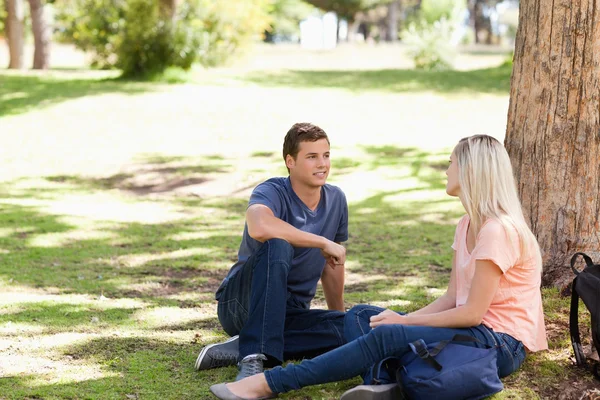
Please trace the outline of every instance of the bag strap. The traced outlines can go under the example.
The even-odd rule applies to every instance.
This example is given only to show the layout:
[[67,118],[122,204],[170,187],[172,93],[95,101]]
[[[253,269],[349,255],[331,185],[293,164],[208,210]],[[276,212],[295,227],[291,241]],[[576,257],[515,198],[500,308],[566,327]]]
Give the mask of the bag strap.
[[575,263],[577,259],[580,254],[582,256],[585,262],[587,267],[591,267],[595,266],[591,258],[586,254],[581,252],[576,252],[572,257],[570,263],[572,271],[577,275],[582,271],[578,271],[575,267]]
[[[579,296],[577,290],[577,276],[572,283],[572,291],[569,322],[569,326],[571,341],[575,356],[577,365],[582,366],[586,366],[586,358],[581,343],[580,334],[578,326],[578,316]],[[571,261],[572,269],[576,255],[575,255]],[[576,254],[582,254],[581,252]]]
[[450,340],[441,341],[432,349],[428,351],[433,357],[437,356],[444,347],[448,344],[454,342],[469,342],[481,344],[484,348],[492,348],[492,346],[482,342],[476,338],[471,336],[461,334],[457,334]]
[[400,358],[393,356],[382,359],[382,360],[377,363],[373,366],[372,374],[372,378],[373,384],[377,385],[381,384],[382,376],[382,369],[386,369],[390,379],[396,378],[396,382],[398,382],[396,374],[396,370],[400,369]]
[[[414,353],[423,360],[438,371],[442,370],[442,366],[433,358],[433,356],[428,349],[423,339],[419,339],[409,344],[409,346]],[[446,342],[442,348],[447,344]]]

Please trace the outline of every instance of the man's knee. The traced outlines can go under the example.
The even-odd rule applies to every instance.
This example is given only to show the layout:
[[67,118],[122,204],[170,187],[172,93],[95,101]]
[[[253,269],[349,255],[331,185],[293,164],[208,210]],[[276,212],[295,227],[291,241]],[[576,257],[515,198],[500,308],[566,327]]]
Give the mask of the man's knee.
[[294,249],[292,245],[286,241],[282,239],[276,238],[271,239],[263,243],[263,247],[265,247],[266,253],[270,261],[278,261],[285,262],[291,264],[293,257],[294,253]]

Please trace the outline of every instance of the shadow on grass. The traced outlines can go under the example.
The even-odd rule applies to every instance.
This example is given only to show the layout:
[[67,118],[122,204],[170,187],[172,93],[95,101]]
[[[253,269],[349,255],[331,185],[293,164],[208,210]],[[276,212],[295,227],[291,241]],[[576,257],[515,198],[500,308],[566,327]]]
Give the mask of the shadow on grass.
[[[140,223],[116,223],[101,229],[108,234],[107,239],[79,239],[75,237],[41,245],[33,240],[40,236],[47,237],[67,234],[79,228],[62,223],[60,216],[47,215],[33,207],[1,204],[0,221],[3,229],[0,233],[0,250],[4,252],[0,266],[0,278],[8,285],[28,286],[34,288],[57,288],[62,293],[103,294],[107,297],[127,297],[140,298],[153,304],[172,305],[187,307],[202,304],[188,300],[173,300],[169,296],[188,293],[214,293],[235,258],[240,233],[224,234],[223,229],[212,221],[205,221],[198,217],[175,223],[144,224]],[[178,234],[200,232],[200,237],[178,238]]]
[[82,97],[110,93],[137,94],[153,90],[152,85],[148,84],[121,81],[114,79],[66,79],[58,77],[49,77],[30,75],[20,75],[0,73],[0,116],[13,115],[22,113],[68,100]]
[[200,380],[197,372],[192,369],[200,345],[196,344],[175,343],[151,338],[115,337],[103,337],[90,340],[82,344],[70,345],[59,350],[62,354],[55,357],[76,360],[78,368],[89,366],[100,366],[102,372],[90,379],[83,375],[62,377],[60,382],[40,385],[39,375],[35,374],[3,377],[0,381],[1,398],[12,399],[84,398],[89,399],[204,399],[209,398],[209,382],[218,382],[223,380],[224,373],[230,381],[235,375],[233,368],[207,371]]
[[344,89],[352,91],[361,91],[376,90],[397,93],[431,91],[443,93],[479,93],[508,94],[510,89],[510,78],[512,70],[512,66],[504,64],[498,67],[466,71],[439,71],[399,70],[338,71],[324,70],[291,70],[279,73],[256,72],[240,78],[247,81],[264,86],[280,86],[296,88],[331,88]]
[[184,157],[151,155],[145,159],[141,159],[135,164],[128,167],[127,171],[110,176],[101,178],[70,175],[51,176],[45,178],[52,182],[67,183],[82,188],[101,190],[108,189],[118,189],[142,196],[151,194],[172,192],[178,189],[203,183],[212,179],[211,174],[225,173],[231,171],[232,167],[221,159],[212,156],[196,159],[188,159]]
[[[179,331],[202,330],[211,330],[222,331],[220,323],[217,317],[213,317],[211,318],[206,318],[189,321],[185,322],[186,323],[164,325],[153,328],[153,330],[162,331]],[[204,341],[202,341],[205,345]]]

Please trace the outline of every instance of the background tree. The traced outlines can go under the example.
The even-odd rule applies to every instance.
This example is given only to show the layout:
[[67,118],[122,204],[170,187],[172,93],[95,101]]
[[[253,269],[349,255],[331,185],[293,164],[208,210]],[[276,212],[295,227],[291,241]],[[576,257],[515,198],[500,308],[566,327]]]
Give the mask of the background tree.
[[339,18],[345,19],[349,21],[353,21],[355,16],[358,12],[366,10],[377,5],[389,3],[392,0],[304,0],[308,3],[325,11],[335,12]]
[[10,59],[8,68],[13,69],[20,69],[24,68],[24,61],[23,57],[24,45],[24,8],[22,0],[6,0],[6,6],[7,16],[5,30],[7,42],[9,49]]
[[269,13],[271,19],[270,28],[265,31],[265,41],[272,42],[275,36],[285,37],[289,38],[300,35],[299,23],[313,12],[316,8],[302,0],[274,0],[272,7]]
[[388,10],[387,19],[388,17],[387,26],[388,29],[387,34],[387,41],[396,41],[398,38],[398,24],[399,16],[401,5],[401,0],[394,0],[388,4]]
[[584,251],[600,260],[600,51],[600,0],[521,0],[505,143],[512,160],[526,217],[542,248],[544,263],[543,283],[563,286],[573,276],[566,264],[575,251]]
[[49,67],[51,32],[47,19],[47,14],[44,3],[40,0],[29,0],[32,30],[34,38],[34,52],[33,69],[46,69]]

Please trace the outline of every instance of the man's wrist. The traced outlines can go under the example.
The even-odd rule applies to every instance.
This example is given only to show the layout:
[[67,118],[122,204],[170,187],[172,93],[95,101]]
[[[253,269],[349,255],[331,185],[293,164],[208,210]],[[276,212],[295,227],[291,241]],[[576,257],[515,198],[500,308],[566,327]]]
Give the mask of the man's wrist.
[[319,248],[321,249],[325,249],[329,241],[325,237],[321,236],[317,236],[319,237]]

